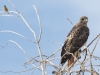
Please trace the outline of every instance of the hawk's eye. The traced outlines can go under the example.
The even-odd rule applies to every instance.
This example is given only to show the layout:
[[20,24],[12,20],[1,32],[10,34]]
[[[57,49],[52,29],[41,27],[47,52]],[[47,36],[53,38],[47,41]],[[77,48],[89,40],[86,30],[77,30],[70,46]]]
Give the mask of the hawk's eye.
[[82,20],[84,20],[83,18]]

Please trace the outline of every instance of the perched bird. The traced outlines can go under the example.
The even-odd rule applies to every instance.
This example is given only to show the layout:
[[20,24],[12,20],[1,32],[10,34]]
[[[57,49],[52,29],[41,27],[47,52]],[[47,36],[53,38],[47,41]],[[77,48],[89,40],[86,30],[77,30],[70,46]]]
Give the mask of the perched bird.
[[[75,57],[78,58],[80,51],[80,47],[81,49],[82,45],[83,47],[86,42],[88,38],[89,34],[89,29],[87,25],[88,21],[88,18],[86,16],[82,16],[79,20],[78,22],[72,29],[69,33],[66,39],[62,48],[61,55],[61,61],[62,67],[64,65],[67,60],[68,60],[68,67],[71,66],[71,65],[74,61],[74,57],[72,55],[73,54],[73,55],[77,56]],[[71,53],[72,53],[72,54],[69,54]]]
[[3,10],[4,8],[4,12],[7,12],[9,14],[8,9],[5,4]]

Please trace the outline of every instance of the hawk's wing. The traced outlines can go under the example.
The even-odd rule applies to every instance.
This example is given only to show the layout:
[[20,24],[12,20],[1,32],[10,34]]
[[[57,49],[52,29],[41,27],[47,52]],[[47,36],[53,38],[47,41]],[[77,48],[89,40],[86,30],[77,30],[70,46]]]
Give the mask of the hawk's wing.
[[[71,54],[68,54],[69,53],[67,52],[74,53],[75,52],[82,47],[87,40],[89,35],[89,28],[87,26],[83,25],[80,26],[76,28],[75,29],[75,25],[73,28],[69,34],[68,33],[67,40],[66,38],[63,48],[62,46],[61,58],[62,56],[61,62],[62,66],[71,56]],[[68,53],[66,54],[64,53]]]

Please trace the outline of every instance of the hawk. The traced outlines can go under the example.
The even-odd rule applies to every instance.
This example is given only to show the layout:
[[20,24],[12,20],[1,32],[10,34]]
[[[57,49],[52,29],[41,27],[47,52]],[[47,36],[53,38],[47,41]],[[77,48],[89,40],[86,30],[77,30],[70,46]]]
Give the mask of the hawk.
[[[68,68],[74,61],[74,57],[73,56],[76,52],[77,54],[80,49],[86,42],[88,38],[89,34],[89,29],[87,25],[88,21],[88,18],[86,16],[82,16],[79,20],[78,22],[72,29],[69,33],[66,39],[62,48],[61,55],[61,61],[62,67],[67,60],[68,60]],[[78,58],[77,55],[76,58]]]

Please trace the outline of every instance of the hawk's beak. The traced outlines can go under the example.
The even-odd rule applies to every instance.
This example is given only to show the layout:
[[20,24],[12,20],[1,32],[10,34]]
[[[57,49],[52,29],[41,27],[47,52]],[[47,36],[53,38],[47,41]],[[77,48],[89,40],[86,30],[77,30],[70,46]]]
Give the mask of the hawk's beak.
[[87,23],[88,21],[88,19],[85,19],[84,22]]
[[85,19],[86,22],[88,22],[88,19]]

